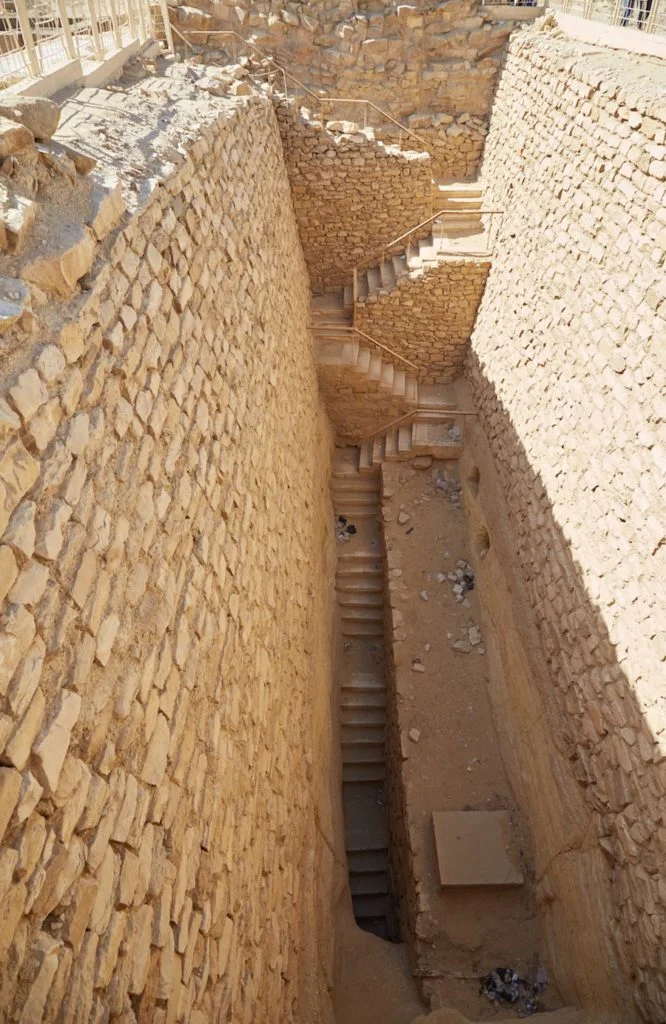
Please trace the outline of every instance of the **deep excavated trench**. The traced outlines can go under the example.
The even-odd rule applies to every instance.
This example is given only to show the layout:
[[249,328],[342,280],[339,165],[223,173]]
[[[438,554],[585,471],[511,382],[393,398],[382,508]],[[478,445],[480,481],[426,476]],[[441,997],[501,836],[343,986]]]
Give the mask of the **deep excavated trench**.
[[[525,979],[549,972],[541,944],[528,830],[504,771],[488,695],[487,638],[470,562],[483,556],[489,537],[473,544],[461,505],[457,463],[420,458],[386,463],[359,472],[359,448],[339,447],[333,467],[332,492],[338,539],[336,586],[340,634],[336,692],[339,707],[345,840],[352,913],[358,926],[385,940],[406,943],[394,952],[372,949],[352,937],[348,921],[343,946],[357,945],[357,957],[370,956],[386,999],[378,1010],[372,1000],[360,1010],[343,1001],[337,1024],[399,1024],[413,1019],[418,993],[431,1007],[451,1007],[474,1020],[515,1018],[519,1009],[555,1010],[562,1003],[552,982],[531,1007],[525,998],[513,1007],[490,1001],[480,990],[480,981],[498,967],[510,967]],[[441,885],[433,825],[433,812],[505,814],[510,832],[503,837],[522,884]],[[403,629],[392,631],[391,603],[399,600]],[[347,997],[354,986],[349,969],[341,985]],[[404,666],[399,647],[407,648],[407,684],[400,677]],[[411,1000],[405,1001],[405,978],[413,976]],[[460,577],[468,580],[461,601],[455,591]],[[492,837],[482,834],[479,843],[492,845]]]

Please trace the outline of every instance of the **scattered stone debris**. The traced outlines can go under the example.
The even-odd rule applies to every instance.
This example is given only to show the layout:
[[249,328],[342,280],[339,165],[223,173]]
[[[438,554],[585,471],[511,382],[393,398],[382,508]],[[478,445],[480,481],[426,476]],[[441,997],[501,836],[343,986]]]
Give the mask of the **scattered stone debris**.
[[455,423],[448,431],[448,436],[452,443],[456,443],[460,441],[462,436],[462,432],[460,427]]
[[458,560],[455,571],[448,573],[448,579],[453,582],[452,592],[455,596],[458,603],[462,603],[465,599],[465,594],[473,590],[475,586],[475,575],[471,567],[465,560]]
[[449,475],[444,471],[439,473],[435,481],[435,489],[448,497],[451,504],[455,507],[460,506],[461,494],[461,485],[460,481]]
[[540,965],[537,970],[535,980],[531,982],[521,977],[517,971],[511,968],[499,967],[481,979],[481,993],[494,1003],[504,1002],[518,1005],[518,1017],[522,1019],[535,1015],[540,1009],[537,997],[544,992],[548,985],[548,976],[545,967]]
[[402,510],[398,513],[397,520],[398,524],[403,525],[410,521],[411,517],[406,511]]
[[421,661],[417,656],[416,658],[412,659],[412,670],[419,673],[425,673],[425,667]]
[[424,590],[420,592],[420,596],[422,600],[427,601],[428,601],[429,597],[428,592]]
[[356,526],[348,522],[347,518],[341,515],[337,517],[336,524],[336,538],[338,542],[345,543],[349,541],[357,532]]
[[472,622],[462,627],[462,637],[455,639],[452,633],[447,633],[451,648],[464,653],[470,653],[475,650],[479,653],[485,653],[485,648],[482,644],[482,637],[480,628]]
[[410,729],[408,734],[411,741],[415,743],[419,743],[421,733],[417,728]]

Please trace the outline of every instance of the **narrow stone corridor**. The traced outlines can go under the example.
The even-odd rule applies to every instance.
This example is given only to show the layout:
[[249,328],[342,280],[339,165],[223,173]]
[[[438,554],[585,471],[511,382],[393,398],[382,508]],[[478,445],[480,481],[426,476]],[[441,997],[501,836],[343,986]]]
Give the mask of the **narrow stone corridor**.
[[336,586],[343,644],[339,678],[345,842],[354,915],[360,926],[384,939],[396,939],[398,930],[390,876],[389,831],[385,786],[386,772],[386,712],[387,702],[384,640],[384,571],[379,516],[379,476],[377,471],[368,475],[358,473],[358,448],[343,448],[336,451],[332,489],[335,516],[344,517],[356,533],[344,531],[345,541],[339,541]]

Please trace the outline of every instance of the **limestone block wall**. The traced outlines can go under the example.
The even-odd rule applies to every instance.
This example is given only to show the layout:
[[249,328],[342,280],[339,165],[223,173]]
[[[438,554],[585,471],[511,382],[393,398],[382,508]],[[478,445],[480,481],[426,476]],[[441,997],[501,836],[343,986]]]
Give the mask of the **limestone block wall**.
[[[469,115],[487,120],[507,38],[514,24],[496,21],[474,0],[447,0],[437,3],[421,0],[405,5],[392,0],[367,6],[352,0],[343,3],[297,2],[284,4],[275,0],[224,2],[217,0],[199,0],[193,5],[173,7],[172,18],[181,31],[195,31],[194,41],[211,47],[232,46],[209,32],[230,29],[254,41],[264,53],[272,55],[308,86],[320,88],[330,95],[370,99],[413,127],[426,120],[435,127],[446,123],[446,116]],[[460,151],[454,135],[447,139],[453,153]]]
[[179,166],[119,234],[70,307],[50,306],[65,315],[65,327],[15,351],[11,374],[2,379],[0,405],[0,897],[0,1018],[15,1021],[330,1021],[330,901],[335,843],[331,835],[328,649],[332,552],[327,491],[331,435],[319,401],[309,325],[309,291],[272,104],[252,99],[225,107]]
[[624,981],[645,1021],[665,1019],[666,968],[663,943],[666,779],[664,773],[666,748],[664,491],[666,465],[663,344],[666,333],[666,215],[666,93],[651,64],[610,51],[593,55],[549,32],[530,30],[513,37],[497,96],[484,160],[483,183],[487,200],[506,209],[495,243],[494,261],[472,339],[468,375],[508,508],[513,536],[511,570],[527,588],[549,679],[538,684],[552,722],[552,733],[590,809],[595,845],[603,855],[613,911],[605,924]]
[[490,263],[488,259],[467,259],[447,257],[428,269],[401,278],[398,285],[356,305],[356,324],[358,328],[417,365],[419,381],[430,383],[445,383],[454,380],[463,370],[477,309],[482,297]]
[[353,267],[373,259],[380,248],[433,213],[432,167],[428,153],[399,150],[398,146],[375,141],[373,132],[352,131],[346,132],[328,130],[320,121],[312,120],[292,104],[278,103],[277,109],[300,237],[314,290],[351,283]]

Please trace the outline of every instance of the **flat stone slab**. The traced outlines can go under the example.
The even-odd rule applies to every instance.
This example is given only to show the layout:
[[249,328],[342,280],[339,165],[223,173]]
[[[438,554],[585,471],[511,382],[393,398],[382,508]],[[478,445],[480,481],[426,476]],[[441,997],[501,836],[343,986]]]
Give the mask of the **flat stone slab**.
[[511,839],[510,816],[508,811],[456,811],[452,812],[436,812],[432,813],[441,887],[479,886],[517,886],[523,884],[523,873],[512,861],[510,854]]

